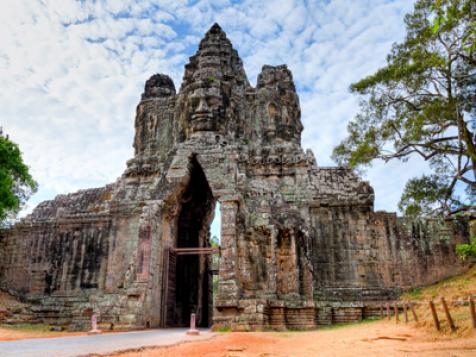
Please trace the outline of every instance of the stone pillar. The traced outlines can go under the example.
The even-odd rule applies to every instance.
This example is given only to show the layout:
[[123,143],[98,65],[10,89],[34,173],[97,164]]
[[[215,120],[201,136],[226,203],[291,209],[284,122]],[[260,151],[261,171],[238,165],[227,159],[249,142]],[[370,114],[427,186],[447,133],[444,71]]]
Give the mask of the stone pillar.
[[217,307],[224,306],[236,307],[239,296],[239,287],[237,279],[237,232],[236,221],[238,209],[238,202],[234,201],[225,201],[221,203],[221,254],[219,268],[219,279],[217,303]]

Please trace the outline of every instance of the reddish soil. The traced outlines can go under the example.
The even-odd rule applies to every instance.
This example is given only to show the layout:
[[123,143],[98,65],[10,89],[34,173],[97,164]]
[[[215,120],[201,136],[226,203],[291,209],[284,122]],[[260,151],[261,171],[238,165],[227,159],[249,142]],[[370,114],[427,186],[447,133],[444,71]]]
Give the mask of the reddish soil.
[[50,338],[71,336],[75,336],[86,335],[86,332],[70,332],[36,331],[32,330],[32,331],[12,329],[13,328],[6,328],[0,327],[0,341],[19,340],[23,339],[40,338]]
[[186,343],[164,348],[149,348],[134,352],[122,353],[110,355],[116,357],[244,357],[276,357],[353,356],[425,356],[429,357],[448,356],[476,356],[476,331],[471,333],[464,337],[446,336],[428,332],[405,324],[385,321],[375,322],[308,332],[289,332],[275,333],[271,332],[253,333],[222,333],[209,341]]

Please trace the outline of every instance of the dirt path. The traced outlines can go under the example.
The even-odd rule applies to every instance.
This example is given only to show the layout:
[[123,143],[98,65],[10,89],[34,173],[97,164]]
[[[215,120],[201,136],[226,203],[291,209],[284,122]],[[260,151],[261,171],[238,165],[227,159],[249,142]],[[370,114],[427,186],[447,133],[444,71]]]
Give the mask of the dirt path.
[[82,332],[65,332],[43,331],[34,330],[30,331],[12,328],[6,328],[0,327],[0,341],[8,341],[28,339],[37,338],[53,338],[57,337],[78,336],[85,335],[88,333]]
[[209,341],[190,343],[165,348],[145,349],[141,351],[110,355],[117,357],[232,357],[285,357],[364,356],[432,356],[476,356],[476,332],[464,338],[443,337],[433,334],[402,324],[397,325],[393,322],[380,321],[376,322],[310,332],[256,333],[224,333]]

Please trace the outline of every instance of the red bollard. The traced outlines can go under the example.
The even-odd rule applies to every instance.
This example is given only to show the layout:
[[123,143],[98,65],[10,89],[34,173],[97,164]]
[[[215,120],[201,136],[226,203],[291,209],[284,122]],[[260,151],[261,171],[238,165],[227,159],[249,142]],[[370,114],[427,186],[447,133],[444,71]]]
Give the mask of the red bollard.
[[187,332],[187,335],[199,335],[199,331],[196,328],[196,317],[195,313],[192,313],[191,315],[190,324],[190,328]]

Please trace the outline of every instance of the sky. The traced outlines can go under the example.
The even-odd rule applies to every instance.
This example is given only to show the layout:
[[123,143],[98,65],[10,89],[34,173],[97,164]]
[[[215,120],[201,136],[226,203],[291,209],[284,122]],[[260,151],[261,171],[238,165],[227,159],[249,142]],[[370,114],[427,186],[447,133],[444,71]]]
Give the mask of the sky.
[[[412,0],[243,0],[76,1],[58,0],[17,0],[0,2],[0,126],[20,148],[33,176],[39,182],[39,189],[22,213],[26,214],[41,201],[84,188],[98,187],[116,180],[124,171],[126,161],[134,155],[132,146],[135,110],[147,78],[156,73],[165,73],[173,78],[176,88],[180,87],[184,66],[197,49],[199,41],[215,21],[219,23],[241,56],[250,84],[255,85],[257,75],[264,64],[287,64],[293,75],[300,98],[303,125],[302,144],[304,149],[312,148],[319,166],[336,166],[330,157],[333,149],[346,135],[346,125],[356,115],[360,98],[349,91],[350,84],[372,73],[384,65],[392,43],[401,41],[405,35],[403,17],[414,8]],[[409,178],[421,175],[427,166],[417,159],[406,162],[377,162],[362,175],[375,189],[375,210],[395,211],[405,183]]]

